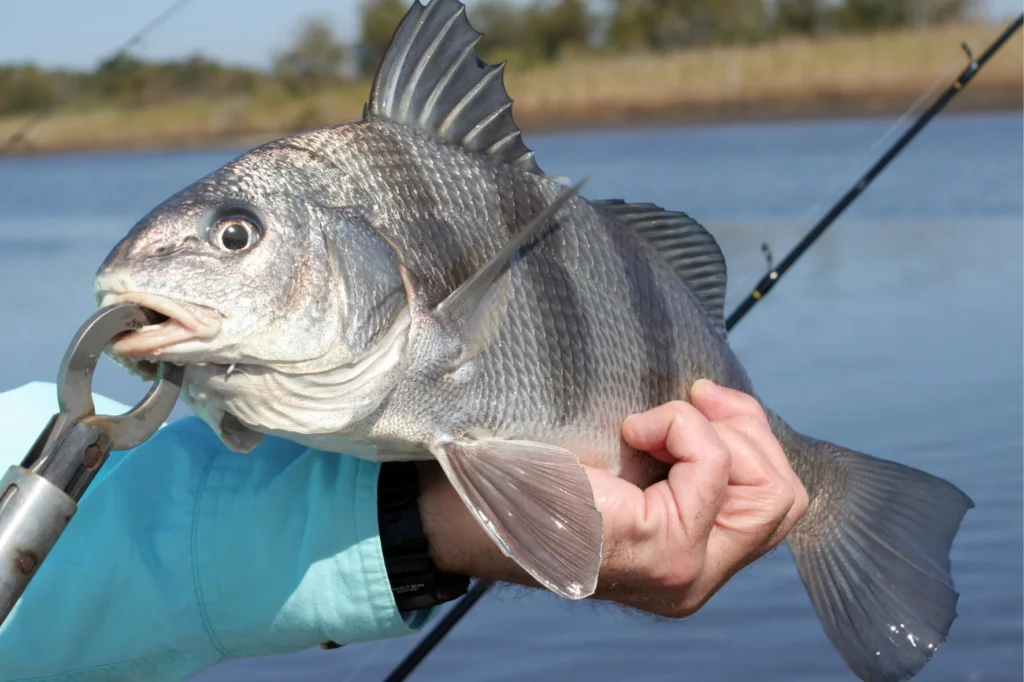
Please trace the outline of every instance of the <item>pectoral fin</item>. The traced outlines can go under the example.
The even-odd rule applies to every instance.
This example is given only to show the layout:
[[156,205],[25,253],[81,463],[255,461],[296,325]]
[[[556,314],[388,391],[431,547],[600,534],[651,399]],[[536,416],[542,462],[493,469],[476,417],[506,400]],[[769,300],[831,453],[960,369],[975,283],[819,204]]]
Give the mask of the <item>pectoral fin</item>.
[[562,448],[529,441],[494,440],[443,442],[433,448],[434,454],[461,497],[484,529],[503,551],[552,592],[569,599],[584,599],[595,591],[603,550],[603,532],[602,517],[596,506],[590,482],[582,465],[572,453]]
[[457,331],[463,343],[465,350],[458,363],[467,361],[487,348],[496,337],[504,317],[507,304],[509,282],[508,269],[515,254],[553,220],[567,202],[575,196],[586,182],[585,178],[564,192],[535,216],[476,272],[466,280],[435,308],[434,314],[436,318]]

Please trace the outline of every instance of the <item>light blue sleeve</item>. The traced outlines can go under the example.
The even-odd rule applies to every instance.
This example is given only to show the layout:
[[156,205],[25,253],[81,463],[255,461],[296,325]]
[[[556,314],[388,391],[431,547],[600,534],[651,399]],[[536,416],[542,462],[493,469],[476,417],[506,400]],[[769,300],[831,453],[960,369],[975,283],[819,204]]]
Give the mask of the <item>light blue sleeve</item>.
[[[376,491],[377,463],[310,450],[288,441],[269,438],[248,456],[227,450],[204,423],[193,417],[172,422],[134,451],[114,452],[79,504],[79,510],[0,631],[0,681],[44,680],[177,682],[228,658],[296,652],[329,641],[343,643],[407,635],[422,626],[435,609],[408,626],[397,610],[390,591],[377,534]],[[0,429],[5,447],[0,453],[0,473],[20,461],[56,409],[55,386],[38,382],[0,395]],[[97,397],[98,412],[123,413],[126,407]]]

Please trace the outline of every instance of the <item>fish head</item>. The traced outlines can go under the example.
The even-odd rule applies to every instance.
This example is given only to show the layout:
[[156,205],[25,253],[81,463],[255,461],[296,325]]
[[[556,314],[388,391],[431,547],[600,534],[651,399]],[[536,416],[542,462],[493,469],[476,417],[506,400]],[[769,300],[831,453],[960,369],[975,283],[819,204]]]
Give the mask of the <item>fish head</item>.
[[224,364],[251,363],[263,365],[309,361],[327,354],[339,337],[341,311],[329,261],[315,243],[319,236],[308,208],[309,200],[286,190],[289,180],[244,156],[168,198],[140,220],[114,248],[97,271],[93,290],[98,306],[130,301],[169,318],[165,321],[121,338],[111,348],[121,358],[156,358],[179,364],[199,362]]
[[328,198],[338,203],[337,188],[325,185],[321,175],[282,149],[262,148],[237,159],[168,198],[135,224],[99,267],[94,282],[94,296],[99,307],[130,301],[167,318],[114,340],[109,349],[114,360],[143,375],[157,360],[186,366],[182,398],[235,449],[251,449],[240,440],[256,441],[243,427],[285,432],[322,431],[324,426],[306,425],[301,420],[272,424],[268,414],[302,390],[289,388],[288,377],[315,386],[309,377],[346,370],[359,363],[404,307],[404,287],[391,249],[351,209],[329,206]]

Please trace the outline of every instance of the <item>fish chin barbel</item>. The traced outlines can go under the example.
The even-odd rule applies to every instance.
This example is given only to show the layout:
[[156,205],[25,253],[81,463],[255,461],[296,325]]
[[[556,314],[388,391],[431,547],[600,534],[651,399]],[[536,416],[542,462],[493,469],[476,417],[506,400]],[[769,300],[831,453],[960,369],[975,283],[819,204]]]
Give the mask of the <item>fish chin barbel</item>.
[[77,510],[77,504],[111,451],[132,449],[152,436],[168,417],[179,396],[184,371],[182,367],[159,362],[153,387],[135,408],[120,416],[96,415],[92,395],[92,377],[101,353],[116,336],[149,325],[151,313],[134,304],[125,303],[100,309],[80,328],[65,354],[58,376],[58,413],[53,416],[19,466],[11,466],[0,482],[0,626],[4,622],[25,589]]

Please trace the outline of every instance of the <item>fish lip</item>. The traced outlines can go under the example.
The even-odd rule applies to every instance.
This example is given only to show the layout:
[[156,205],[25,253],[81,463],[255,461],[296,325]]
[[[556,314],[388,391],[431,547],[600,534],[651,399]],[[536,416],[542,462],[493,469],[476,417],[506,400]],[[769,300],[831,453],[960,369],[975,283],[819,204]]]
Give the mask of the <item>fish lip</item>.
[[211,308],[190,304],[188,309],[181,304],[163,296],[147,293],[106,293],[102,298],[100,307],[129,302],[165,316],[166,320],[120,336],[112,342],[110,349],[113,354],[125,358],[155,356],[169,347],[189,341],[213,338],[220,332],[222,315]]

